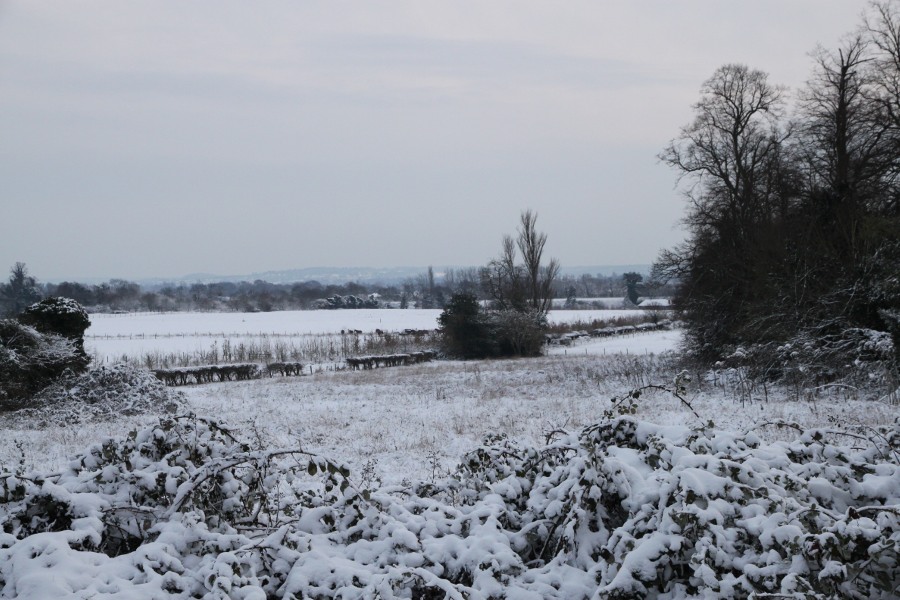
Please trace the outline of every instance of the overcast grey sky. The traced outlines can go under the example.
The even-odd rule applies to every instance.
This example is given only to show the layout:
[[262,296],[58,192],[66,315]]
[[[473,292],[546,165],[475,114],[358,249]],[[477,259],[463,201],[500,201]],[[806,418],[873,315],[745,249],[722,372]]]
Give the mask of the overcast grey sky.
[[177,276],[193,272],[235,274],[314,266],[477,265],[498,254],[501,235],[513,232],[521,209],[537,210],[539,228],[548,234],[547,252],[569,265],[648,263],[683,236],[676,226],[684,208],[672,173],[655,156],[689,119],[700,85],[719,65],[737,61],[769,72],[771,80],[798,89],[811,74],[810,53],[817,43],[830,47],[859,24],[866,3],[860,0],[705,0],[369,2],[90,0],[0,0],[0,270],[24,260],[38,279]]

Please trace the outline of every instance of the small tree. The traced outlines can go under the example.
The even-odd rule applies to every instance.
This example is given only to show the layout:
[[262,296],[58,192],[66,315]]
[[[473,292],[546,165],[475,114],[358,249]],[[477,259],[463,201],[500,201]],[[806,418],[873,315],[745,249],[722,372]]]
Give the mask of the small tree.
[[0,284],[0,313],[10,317],[18,315],[27,307],[40,299],[41,294],[37,287],[37,283],[34,277],[29,276],[25,263],[17,261],[10,271],[10,276],[6,284]]
[[493,308],[500,310],[525,310],[527,294],[525,288],[523,267],[516,264],[516,255],[515,242],[511,236],[507,235],[502,239],[501,256],[491,261],[482,270],[482,286],[487,296],[491,298]]
[[643,277],[641,274],[634,272],[628,272],[623,275],[623,280],[626,286],[626,296],[628,301],[632,304],[636,306],[639,300],[639,294],[638,285],[643,281]]
[[566,295],[565,308],[570,309],[574,309],[577,305],[577,288],[573,285],[571,285],[566,288]]
[[484,358],[493,355],[495,350],[492,339],[490,323],[483,312],[476,297],[467,293],[460,293],[452,296],[438,319],[442,336],[442,346],[444,353],[450,356],[467,359],[478,358]]

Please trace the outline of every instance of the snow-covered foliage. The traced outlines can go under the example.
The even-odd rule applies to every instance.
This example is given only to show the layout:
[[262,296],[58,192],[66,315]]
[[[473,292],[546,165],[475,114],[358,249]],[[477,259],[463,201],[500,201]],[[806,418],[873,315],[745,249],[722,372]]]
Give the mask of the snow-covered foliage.
[[22,425],[33,427],[61,426],[65,427],[77,424],[143,414],[157,415],[176,412],[184,407],[183,398],[177,393],[166,388],[165,384],[146,369],[125,364],[118,364],[110,366],[104,366],[79,374],[66,374],[34,396],[30,401],[28,407],[5,416],[2,422],[8,426]]
[[355,598],[706,598],[777,594],[790,598],[894,598],[900,575],[900,424],[865,435],[818,429],[800,432],[795,441],[765,444],[753,433],[726,433],[710,427],[656,426],[619,414],[633,412],[638,391],[621,398],[601,421],[576,433],[557,432],[543,445],[528,447],[496,435],[465,457],[455,475],[444,480],[369,490],[343,465],[299,449],[258,450],[214,421],[191,416],[163,419],[158,425],[93,446],[58,473],[4,473],[0,479],[0,597]]
[[846,385],[860,385],[879,395],[890,389],[896,388],[898,373],[894,362],[895,348],[891,333],[865,328],[846,328],[835,334],[819,334],[811,332],[804,332],[785,342],[747,345],[734,348],[720,361],[713,366],[715,370],[740,370],[741,376],[751,381],[761,382],[779,380],[789,384],[818,385],[829,383],[838,383]]
[[82,305],[70,298],[60,297],[52,297],[31,305],[25,311],[26,314],[44,315],[65,315],[85,321],[86,326],[90,324],[87,312]]
[[68,370],[80,371],[87,365],[87,358],[77,350],[76,342],[58,335],[41,333],[32,327],[20,323],[14,320],[0,320],[0,410],[20,407],[35,393],[48,385]]
[[51,297],[31,305],[17,317],[19,321],[34,328],[43,333],[52,333],[74,340],[79,351],[83,351],[83,338],[85,330],[89,327],[90,321],[87,312],[79,303],[72,299],[63,297]]
[[346,296],[337,295],[316,301],[315,307],[319,309],[370,309],[379,308],[380,302],[376,294],[372,294],[364,298],[356,296],[351,294]]

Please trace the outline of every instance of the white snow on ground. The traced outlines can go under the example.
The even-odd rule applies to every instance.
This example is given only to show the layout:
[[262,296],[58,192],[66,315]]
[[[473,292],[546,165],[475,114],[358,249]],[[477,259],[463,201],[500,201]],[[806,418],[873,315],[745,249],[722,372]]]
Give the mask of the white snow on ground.
[[[330,504],[308,506],[292,524],[259,532],[220,532],[210,509],[168,515],[168,498],[145,524],[148,538],[139,549],[113,558],[90,550],[109,520],[120,515],[128,527],[130,501],[149,506],[151,497],[180,495],[186,470],[146,458],[163,438],[144,431],[144,447],[125,458],[97,447],[87,464],[69,458],[107,437],[154,424],[153,416],[120,417],[114,421],[32,429],[0,421],[0,470],[61,472],[43,484],[25,483],[33,509],[9,503],[17,528],[41,527],[39,508],[51,500],[72,508],[72,527],[17,538],[0,532],[0,598],[155,598],[160,597],[263,598],[274,589],[269,574],[285,577],[281,592],[327,595],[343,585],[346,597],[409,597],[393,591],[419,580],[442,588],[452,597],[466,597],[590,598],[599,584],[641,598],[643,585],[654,587],[670,556],[680,565],[696,563],[695,577],[711,595],[689,595],[682,584],[664,598],[725,597],[777,576],[785,579],[773,589],[790,593],[797,578],[810,573],[795,549],[830,542],[838,558],[847,543],[864,544],[896,537],[896,515],[876,504],[898,502],[897,467],[885,461],[859,476],[844,463],[851,450],[766,424],[783,419],[805,427],[867,428],[891,423],[899,413],[895,403],[857,400],[850,389],[807,390],[776,388],[750,393],[722,382],[694,387],[685,395],[699,418],[670,392],[645,391],[635,403],[636,427],[618,420],[619,432],[585,433],[581,441],[561,433],[604,421],[613,398],[648,384],[672,385],[676,368],[657,353],[677,346],[679,331],[658,331],[603,339],[583,338],[540,358],[490,361],[445,361],[365,371],[327,370],[310,375],[184,387],[188,405],[198,413],[224,420],[261,449],[298,448],[348,465],[353,486],[375,490],[352,528],[326,528],[344,515]],[[537,469],[526,453],[495,481],[462,480],[481,494],[462,503],[456,487],[436,497],[378,490],[379,485],[422,481],[444,486],[441,480],[489,435],[507,435],[511,446],[493,446],[500,468],[522,447],[544,447],[549,438],[562,445],[562,460]],[[609,532],[590,533],[581,517],[602,514],[597,501],[612,498]],[[528,540],[545,538],[558,531],[554,560],[530,559]],[[847,583],[857,586],[896,562],[887,554],[877,563],[857,561],[872,573]],[[809,577],[844,577],[846,566],[833,560]],[[824,534],[803,539],[800,523],[818,517]],[[854,466],[880,452],[862,443],[866,456],[852,449]],[[471,584],[449,585],[461,569],[474,574]],[[682,426],[709,422],[716,425],[698,436]],[[538,470],[533,484],[517,474],[528,463]],[[237,494],[242,482],[226,478],[222,490]],[[192,453],[161,451],[169,461],[182,461]],[[710,543],[682,543],[691,531]],[[602,461],[583,442],[605,447]],[[171,434],[191,446],[198,438],[182,433]],[[616,525],[619,504],[627,521]],[[685,534],[682,519],[696,524]],[[125,512],[109,510],[125,502]]]
[[211,336],[226,334],[313,334],[336,333],[343,329],[358,329],[370,334],[377,329],[393,331],[407,328],[420,329],[434,329],[441,310],[355,309],[344,310],[281,311],[248,313],[204,312],[90,314],[91,324],[86,333],[86,337],[116,335],[180,335]]
[[896,508],[900,502],[900,470],[886,437],[858,448],[832,440],[828,431],[811,431],[789,444],[765,444],[755,435],[646,423],[629,417],[604,420],[576,435],[561,433],[534,447],[499,437],[466,457],[464,469],[445,480],[386,488],[353,476],[346,466],[303,451],[257,452],[206,420],[186,416],[93,448],[55,474],[6,475],[0,482],[3,531],[0,535],[0,598],[192,598],[261,600],[265,598],[514,598],[531,599],[648,598],[670,600],[745,597],[895,599],[900,538]]
[[642,308],[646,308],[655,307],[653,308],[670,307],[671,305],[671,299],[667,298],[650,298],[639,301],[639,306]]
[[[322,310],[259,312],[255,313],[191,312],[160,313],[90,314],[91,324],[85,334],[87,338],[122,335],[180,335],[213,336],[225,334],[314,334],[337,333],[343,329],[357,329],[369,334],[376,330],[395,331],[406,329],[435,329],[438,325],[437,320],[442,311],[437,309],[355,309],[351,310]],[[553,323],[585,321],[645,315],[646,311],[638,310],[554,310],[549,313],[549,320]]]
[[[625,298],[621,296],[617,297],[575,297],[576,302],[582,303],[606,309],[622,309],[625,304]],[[562,309],[568,300],[564,298],[557,298],[552,300],[552,305],[554,309]]]
[[[652,355],[673,348],[681,338],[679,331],[661,331],[604,339],[585,338],[568,347],[552,347],[550,356],[533,359],[461,362],[449,361],[357,372],[322,372],[311,376],[267,379],[182,387],[196,413],[217,416],[277,447],[298,445],[347,462],[357,471],[371,461],[384,481],[396,482],[405,478],[432,478],[433,472],[449,469],[488,434],[501,432],[530,443],[540,443],[548,431],[565,428],[573,431],[600,418],[612,397],[649,383],[671,383],[674,372]],[[829,417],[873,424],[889,424],[899,411],[890,405],[856,400],[841,395],[819,396],[794,391],[770,390],[768,402],[755,395],[748,404],[739,389],[703,388],[690,399],[702,417],[725,429],[740,429],[768,419],[792,419],[806,426],[827,425]],[[125,417],[118,423],[92,423],[73,428],[51,428],[44,431],[13,430],[0,437],[0,463],[8,465],[18,460],[14,440],[22,441],[30,467],[53,469],[63,463],[68,455],[107,435],[121,433],[153,419]],[[646,394],[639,403],[637,417],[659,423],[693,423],[694,417],[670,395]],[[768,431],[762,435],[783,436],[784,432]]]
[[589,322],[593,320],[609,321],[618,318],[646,317],[649,313],[645,310],[639,309],[605,309],[575,310],[555,309],[548,312],[548,319],[551,324],[558,323],[568,323]]
[[662,330],[664,331],[640,332],[626,335],[603,338],[581,338],[569,346],[554,345],[549,347],[549,355],[604,354],[657,354],[677,349],[682,339],[682,330]]
[[[0,532],[0,598],[160,598],[165,597],[266,598],[275,590],[325,597],[405,597],[416,576],[451,593],[447,597],[591,598],[599,586],[644,598],[671,561],[698,564],[695,577],[709,594],[688,594],[684,585],[659,598],[732,597],[776,576],[785,578],[775,589],[789,593],[796,577],[809,575],[807,563],[792,556],[822,539],[839,558],[844,538],[854,544],[889,543],[897,516],[877,504],[900,500],[896,466],[884,461],[859,475],[856,469],[879,451],[862,444],[866,457],[847,447],[826,445],[808,434],[803,443],[794,431],[763,427],[745,437],[733,434],[781,417],[808,425],[891,423],[897,406],[836,396],[794,396],[786,389],[742,403],[726,389],[705,387],[686,396],[703,421],[714,420],[717,428],[698,435],[680,424],[697,424],[697,417],[669,393],[643,393],[637,404],[637,425],[617,420],[616,431],[592,430],[579,440],[557,432],[603,421],[612,396],[649,383],[668,383],[672,370],[651,354],[575,354],[516,360],[444,362],[362,371],[327,371],[308,376],[184,387],[192,408],[232,424],[258,448],[298,448],[349,465],[353,486],[374,490],[359,512],[339,507],[340,496],[323,505],[312,502],[282,527],[232,531],[212,516],[217,504],[194,495],[202,509],[169,515],[168,504],[205,472],[185,462],[193,453],[160,449],[168,462],[148,459],[163,437],[146,431],[137,437],[142,446],[123,457],[97,446],[87,462],[62,461],[110,434],[121,435],[143,422],[124,418],[103,427],[6,430],[0,438],[0,464],[16,468],[18,439],[25,454],[24,470],[61,471],[42,484],[24,483],[32,509],[11,501],[14,527],[41,530],[22,539]],[[491,450],[501,471],[496,479],[460,480],[480,494],[452,488],[442,495],[414,495],[407,483],[418,480],[444,486],[442,478],[489,434],[510,436]],[[112,517],[140,532],[128,511],[132,502],[149,507],[157,496],[165,498],[159,508],[142,508],[148,537],[137,551],[110,557],[91,550]],[[71,508],[72,524],[59,531],[42,531],[39,508],[51,500]],[[534,459],[516,448],[541,447],[550,439],[563,445],[559,459]],[[856,561],[871,573],[848,584],[860,585],[894,563],[887,553],[876,562]],[[801,523],[818,517],[823,535],[804,538]],[[846,566],[832,560],[820,571],[840,582]],[[229,475],[221,490],[237,495],[243,481]],[[189,431],[170,435],[194,449],[197,436]],[[474,574],[471,583],[450,585],[462,569]],[[759,440],[789,439],[792,445],[759,446]],[[557,548],[551,561],[543,562],[541,547]],[[402,484],[392,493],[378,488],[382,484]],[[536,473],[533,483],[525,477],[529,463]],[[285,582],[271,585],[271,573]],[[685,542],[695,531],[700,542]],[[209,458],[221,459],[221,446]]]
[[[90,326],[85,334],[85,348],[88,354],[108,363],[127,357],[133,360],[152,352],[192,354],[209,350],[213,343],[221,344],[226,338],[233,344],[257,341],[264,335],[288,343],[302,343],[311,336],[336,335],[342,330],[358,330],[371,335],[378,329],[394,333],[405,329],[434,330],[441,310],[360,309],[356,310],[283,311],[264,313],[158,313],[92,314]],[[549,313],[550,323],[571,323],[632,317],[645,315],[646,311],[634,310],[554,310]]]
[[[439,362],[416,366],[357,372],[322,373],[312,376],[181,388],[198,414],[215,414],[271,440],[276,447],[300,443],[316,452],[348,462],[357,473],[367,461],[376,460],[378,473],[385,482],[430,478],[436,461],[444,471],[455,466],[462,455],[477,446],[486,435],[500,433],[533,444],[541,443],[549,432],[558,429],[576,430],[601,418],[612,397],[649,383],[671,383],[671,375],[664,380],[646,367],[647,355],[581,355],[503,361]],[[782,392],[773,392],[767,403],[761,397],[742,403],[739,394],[713,387],[693,394],[689,400],[705,422],[711,419],[720,429],[739,430],[774,419],[794,420],[805,426],[825,426],[831,418],[852,423],[889,424],[898,413],[898,407],[836,396],[797,400]],[[638,404],[637,418],[663,424],[693,424],[698,420],[670,394],[649,392]],[[762,431],[763,437],[783,438],[785,431]]]

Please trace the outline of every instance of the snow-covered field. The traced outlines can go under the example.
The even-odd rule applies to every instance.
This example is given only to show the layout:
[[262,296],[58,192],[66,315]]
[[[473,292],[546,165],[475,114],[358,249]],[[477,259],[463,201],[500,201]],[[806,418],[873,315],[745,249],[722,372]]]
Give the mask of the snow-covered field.
[[[264,337],[287,344],[302,344],[314,336],[337,335],[342,330],[357,330],[370,335],[377,330],[395,332],[407,329],[430,330],[437,328],[440,310],[361,309],[355,310],[282,311],[263,313],[156,313],[90,314],[91,324],[85,335],[85,347],[89,354],[104,362],[114,362],[126,357],[134,361],[149,353],[204,353],[215,343],[220,345],[226,340],[235,345],[259,340]],[[645,315],[643,310],[611,310],[553,310],[549,316],[551,323],[570,323],[633,317]]]
[[[385,482],[430,477],[437,464],[442,471],[452,468],[464,453],[474,448],[487,434],[500,433],[534,444],[556,429],[575,430],[598,419],[608,407],[610,398],[646,384],[670,384],[676,372],[658,355],[673,350],[680,341],[680,330],[642,333],[622,337],[581,339],[569,347],[552,347],[544,358],[496,361],[440,361],[419,365],[358,372],[324,371],[311,376],[219,383],[181,388],[194,412],[223,419],[274,447],[298,445],[347,462],[359,470],[368,463]],[[872,425],[890,423],[898,414],[898,406],[852,399],[845,394],[796,396],[796,391],[770,390],[768,401],[756,396],[748,403],[737,388],[702,387],[689,398],[702,417],[728,430],[751,428],[754,423],[776,419],[794,420],[804,426],[823,426],[835,419]],[[153,421],[145,417],[123,417],[120,422],[82,424],[75,428],[7,431],[0,439],[0,465],[17,461],[16,442],[22,445],[30,467],[54,469],[91,442]],[[637,416],[660,424],[689,423],[697,420],[669,394],[649,393],[639,402]],[[762,436],[784,436],[784,432],[764,429]]]
[[[899,415],[896,403],[857,399],[851,389],[795,390],[776,388],[747,396],[744,389],[708,383],[687,388],[684,405],[671,391],[645,389],[641,396],[615,404],[609,400],[653,383],[673,388],[676,369],[663,353],[679,343],[679,331],[662,331],[608,339],[583,339],[540,358],[490,361],[445,361],[365,371],[327,370],[304,376],[220,383],[183,388],[188,408],[230,425],[247,447],[195,418],[161,422],[152,414],[74,426],[6,427],[0,436],[0,469],[25,473],[0,480],[0,492],[14,498],[1,506],[13,535],[0,532],[0,598],[264,598],[268,597],[387,598],[675,598],[745,597],[755,591],[776,591],[782,597],[812,580],[824,590],[865,590],[853,597],[892,598],[882,575],[896,566],[898,474],[888,446],[863,441],[875,426],[888,425]],[[853,437],[805,435],[772,422],[855,431]],[[105,438],[156,425],[122,441],[104,446],[74,462],[70,458]],[[845,557],[849,547],[869,555]]]
[[[211,336],[227,334],[242,335],[261,334],[294,335],[337,333],[341,330],[353,329],[372,334],[377,328],[386,331],[399,331],[405,329],[435,329],[441,309],[356,309],[352,310],[322,310],[243,313],[235,312],[186,312],[162,313],[90,314],[91,324],[85,334],[88,339],[109,336],[125,336],[142,334],[148,336],[184,335]],[[566,323],[646,315],[646,311],[635,309],[568,310],[556,309],[549,313],[550,323]]]
[[[649,383],[670,384],[674,375],[650,356],[581,354],[569,347],[570,355],[508,361],[438,362],[409,367],[357,372],[322,373],[316,376],[191,387],[186,391],[190,404],[201,414],[215,414],[267,438],[274,447],[298,444],[349,463],[357,471],[372,460],[384,482],[398,483],[402,479],[429,479],[436,459],[443,471],[455,467],[462,455],[476,447],[486,435],[501,433],[529,444],[540,444],[549,432],[560,429],[577,430],[600,419],[614,396]],[[825,426],[832,419],[851,423],[888,424],[898,415],[898,407],[838,397],[796,401],[783,394],[742,404],[738,395],[717,388],[699,391],[690,396],[691,403],[704,420],[726,430],[738,431],[781,418],[808,426]],[[638,404],[637,417],[661,424],[693,424],[698,420],[670,394],[649,392]],[[772,439],[784,437],[785,431],[763,430],[760,435]]]
[[603,355],[612,354],[639,355],[658,354],[675,350],[681,341],[682,335],[681,330],[661,330],[663,331],[643,332],[605,338],[581,338],[575,345],[569,346],[556,345],[549,347],[548,353],[552,356],[561,355],[565,356],[581,354],[592,354]]

